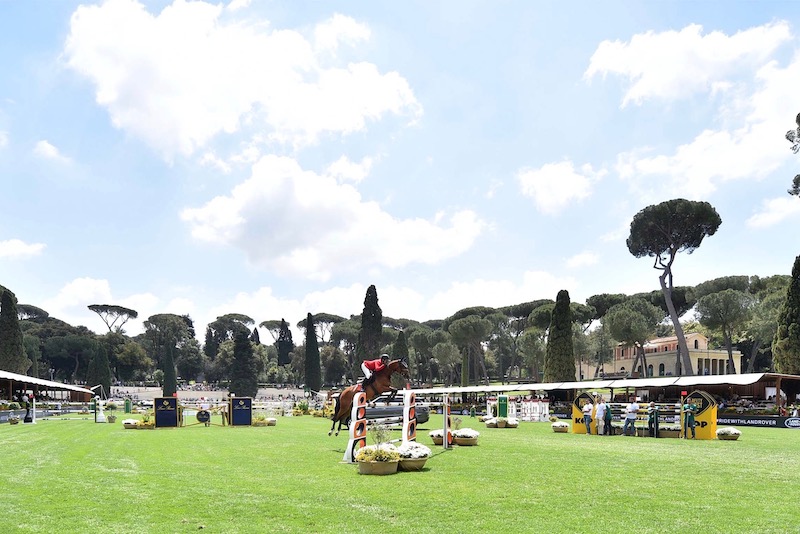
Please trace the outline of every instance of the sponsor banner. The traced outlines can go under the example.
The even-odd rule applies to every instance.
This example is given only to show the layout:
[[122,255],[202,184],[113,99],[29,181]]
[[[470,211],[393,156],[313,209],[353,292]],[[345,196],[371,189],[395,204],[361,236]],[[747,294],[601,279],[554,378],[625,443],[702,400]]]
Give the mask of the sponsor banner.
[[178,427],[178,414],[177,397],[163,397],[154,399],[155,424],[156,428],[161,428]]
[[234,426],[250,426],[252,423],[252,398],[242,397],[233,397],[231,400],[231,424]]
[[717,417],[717,425],[724,425],[760,427],[776,428],[800,429],[800,418],[792,417],[762,416],[750,415],[723,414]]

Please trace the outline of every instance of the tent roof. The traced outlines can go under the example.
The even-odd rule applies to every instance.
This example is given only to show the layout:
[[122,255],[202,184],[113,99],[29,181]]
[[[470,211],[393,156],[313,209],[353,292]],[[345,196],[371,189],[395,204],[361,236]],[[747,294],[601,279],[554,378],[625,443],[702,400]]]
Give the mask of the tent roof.
[[741,374],[682,376],[671,376],[630,379],[581,381],[576,382],[542,383],[527,383],[481,386],[433,388],[417,389],[413,390],[419,394],[481,393],[492,393],[534,391],[543,391],[576,389],[581,390],[683,386],[724,385],[748,385],[767,380],[775,380],[779,378],[793,380],[800,380],[800,376],[771,373],[746,373]]
[[28,385],[35,385],[42,389],[54,391],[75,391],[94,395],[94,392],[90,389],[68,384],[36,378],[6,371],[0,370],[0,380],[8,380]]

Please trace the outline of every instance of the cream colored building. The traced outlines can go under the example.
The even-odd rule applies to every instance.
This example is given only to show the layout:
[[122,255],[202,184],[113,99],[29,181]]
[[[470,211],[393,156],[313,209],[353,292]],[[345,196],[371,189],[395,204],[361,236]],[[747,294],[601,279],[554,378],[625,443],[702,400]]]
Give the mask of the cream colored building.
[[[676,336],[653,339],[644,344],[644,348],[647,367],[647,375],[645,375],[640,361],[637,365],[637,369],[632,369],[638,347],[628,347],[620,345],[615,348],[613,361],[604,363],[604,371],[606,375],[628,374],[630,376],[671,376],[676,375],[676,366],[678,351],[678,342]],[[694,372],[697,375],[715,375],[732,374],[727,365],[728,355],[726,350],[714,350],[708,348],[708,339],[700,333],[689,333],[685,335]],[[741,373],[742,365],[746,365],[745,358],[740,351],[734,349],[733,356],[736,367],[736,374]],[[678,375],[682,374],[678,364]]]

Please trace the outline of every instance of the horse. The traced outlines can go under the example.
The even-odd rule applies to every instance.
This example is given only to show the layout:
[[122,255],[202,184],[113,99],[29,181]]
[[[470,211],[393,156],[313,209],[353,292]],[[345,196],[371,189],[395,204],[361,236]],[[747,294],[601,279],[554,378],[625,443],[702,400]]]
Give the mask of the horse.
[[[390,401],[394,398],[398,390],[391,385],[391,376],[397,373],[409,379],[409,370],[405,360],[392,360],[384,369],[375,373],[371,382],[365,389],[367,402],[387,392],[391,392]],[[331,429],[328,434],[330,436],[333,432],[337,422],[340,423],[334,435],[338,435],[343,423],[347,424],[351,415],[353,398],[356,393],[361,391],[361,384],[355,384],[344,389],[338,397],[336,397]]]

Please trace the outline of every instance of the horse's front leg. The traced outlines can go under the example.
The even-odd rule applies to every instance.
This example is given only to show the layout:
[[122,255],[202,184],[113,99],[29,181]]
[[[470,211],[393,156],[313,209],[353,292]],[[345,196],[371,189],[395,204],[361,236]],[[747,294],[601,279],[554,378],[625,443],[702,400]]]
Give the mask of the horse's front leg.
[[387,401],[386,402],[387,405],[394,399],[398,391],[398,389],[394,388],[390,388],[391,394]]

